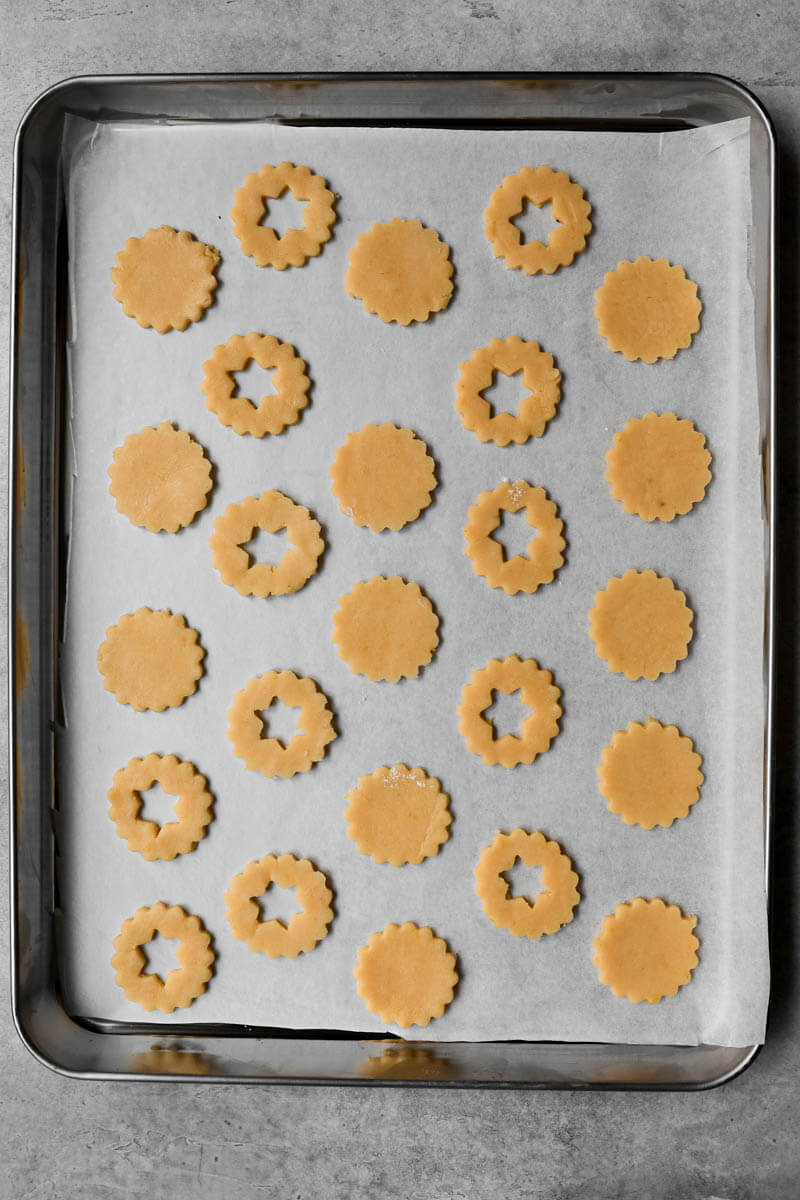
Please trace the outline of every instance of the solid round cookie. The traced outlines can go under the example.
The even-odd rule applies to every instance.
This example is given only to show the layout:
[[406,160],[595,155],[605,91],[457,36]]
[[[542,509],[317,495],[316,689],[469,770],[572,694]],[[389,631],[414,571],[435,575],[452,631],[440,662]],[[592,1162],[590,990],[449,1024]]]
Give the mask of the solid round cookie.
[[[232,335],[225,344],[215,346],[212,357],[204,363],[204,376],[201,387],[207,398],[207,408],[216,414],[222,424],[231,428],[238,434],[261,438],[267,435],[280,435],[284,429],[297,423],[303,410],[307,407],[310,383],[305,362],[290,344],[281,342],[273,336],[251,332],[245,335]],[[276,391],[265,395],[257,402],[239,393],[235,374],[245,369],[252,360],[265,370],[274,369],[272,383]]]
[[[115,952],[110,962],[116,972],[115,983],[124,990],[127,998],[147,1011],[158,1009],[164,1013],[171,1013],[177,1008],[186,1008],[205,991],[212,974],[215,955],[211,945],[211,936],[198,916],[188,914],[181,906],[169,906],[159,902],[149,907],[142,907],[124,923],[114,942]],[[151,942],[157,933],[167,939],[180,939],[175,954],[181,966],[169,972],[164,980],[157,974],[146,971],[146,960],[142,947]]]
[[[265,953],[270,959],[278,957],[296,958],[300,953],[309,952],[327,935],[333,917],[332,894],[325,875],[306,859],[297,859],[293,854],[269,855],[248,864],[231,882],[229,890],[225,893],[226,915],[234,937],[247,943],[251,951]],[[285,924],[282,920],[262,918],[257,898],[273,886],[284,888],[296,888],[296,898],[302,910],[293,914]]]
[[211,246],[196,240],[191,233],[164,225],[158,228],[150,228],[142,238],[129,237],[124,248],[116,256],[116,265],[111,271],[115,298],[122,306],[125,315],[134,318],[140,326],[162,333],[172,330],[182,331],[192,322],[199,320],[212,302],[217,283],[215,272],[220,260],[220,253]]
[[[324,757],[328,744],[337,737],[327,698],[317,687],[313,680],[288,671],[271,670],[253,679],[235,697],[228,714],[228,736],[236,756],[244,760],[246,767],[270,778],[290,778],[296,774],[308,772],[314,764]],[[268,734],[269,721],[260,715],[276,700],[287,706],[300,708],[296,732],[285,746],[281,740]]]
[[[148,861],[160,860],[171,861],[178,855],[191,852],[205,836],[212,817],[213,796],[208,788],[206,779],[190,762],[181,760],[173,755],[163,756],[153,753],[143,758],[132,758],[125,767],[115,773],[112,786],[108,793],[109,814],[116,826],[119,837],[127,841],[129,849],[139,853]],[[141,818],[142,794],[155,784],[159,783],[166,793],[177,798],[174,808],[176,820],[160,824]]]
[[612,497],[622,503],[625,512],[650,522],[656,519],[668,522],[678,515],[683,515],[703,499],[712,475],[708,469],[711,459],[703,434],[698,431],[689,419],[679,420],[675,414],[649,412],[644,417],[629,420],[624,429],[615,434],[612,446],[606,455],[607,465],[606,478],[610,485]]
[[631,722],[624,731],[615,731],[610,744],[604,747],[597,771],[600,793],[607,799],[609,810],[619,816],[626,825],[636,825],[649,830],[656,826],[669,827],[675,820],[687,817],[691,806],[698,801],[704,777],[700,768],[703,759],[694,749],[691,739],[681,735],[674,725],[664,725],[650,717],[646,724]]
[[110,494],[115,498],[117,511],[128,517],[132,524],[143,527],[152,532],[174,532],[190,524],[207,503],[207,497],[212,487],[211,466],[202,447],[186,432],[165,421],[157,427],[147,426],[138,433],[127,436],[123,444],[114,450],[112,462],[108,469]]
[[[505,177],[501,185],[493,192],[484,215],[486,237],[491,243],[494,256],[503,259],[509,269],[522,269],[527,276],[539,273],[552,274],[560,267],[571,264],[576,255],[583,250],[592,227],[589,217],[591,206],[585,199],[583,189],[563,171],[555,171],[546,164],[535,168],[523,167],[518,173]],[[522,213],[527,202],[539,207],[551,202],[551,213],[558,226],[550,232],[546,243],[536,240],[524,241],[520,230],[514,223],[514,218]]]
[[608,986],[617,997],[624,997],[633,1003],[656,1004],[663,998],[676,996],[679,988],[689,983],[698,961],[697,952],[699,941],[692,931],[697,923],[697,916],[684,916],[677,905],[665,903],[661,898],[646,899],[638,897],[629,902],[618,903],[613,913],[604,918],[600,932],[593,942],[593,960],[598,969],[600,982]]
[[[322,247],[331,237],[336,218],[334,193],[327,188],[326,180],[305,166],[284,161],[277,165],[266,164],[256,173],[248,174],[243,185],[237,190],[231,212],[234,234],[239,239],[243,253],[253,259],[259,267],[270,266],[280,271],[304,265],[308,258],[318,256]],[[282,236],[268,224],[269,200],[280,198],[288,188],[295,200],[304,202],[302,227],[287,229]]]
[[367,526],[374,531],[397,530],[416,519],[430,503],[436,483],[433,460],[425,443],[410,430],[387,422],[380,425],[367,424],[358,433],[349,433],[345,443],[338,448],[330,473],[332,480],[331,492],[339,502],[340,510],[347,515],[359,526]]
[[406,582],[399,576],[390,577],[376,576],[369,580],[357,583],[351,592],[341,597],[334,618],[332,638],[340,656],[355,674],[361,674],[373,681],[397,682],[401,677],[417,678],[420,668],[429,663],[439,642],[437,631],[439,621],[431,602],[423,593],[418,584]]
[[[482,492],[468,513],[468,524],[464,530],[465,554],[470,558],[474,573],[486,579],[489,587],[502,589],[506,594],[535,593],[541,585],[552,582],[558,569],[563,565],[563,551],[566,544],[562,535],[563,527],[556,504],[548,498],[546,491],[521,480],[499,484],[494,490]],[[499,528],[502,512],[516,513],[524,510],[531,530],[526,556],[517,554],[507,558],[504,547],[492,535]]]
[[[240,595],[263,598],[294,593],[301,589],[316,571],[325,546],[318,523],[304,506],[299,505],[279,491],[272,490],[228,506],[224,514],[216,519],[209,543],[212,550],[212,564],[226,584],[235,588]],[[273,534],[285,530],[290,545],[276,565],[252,561],[244,545],[253,537],[257,528]]]
[[604,284],[597,289],[595,311],[600,335],[606,340],[610,350],[621,352],[628,361],[640,360],[651,365],[658,359],[673,359],[680,349],[687,349],[699,327],[702,304],[697,295],[697,285],[687,277],[683,267],[672,265],[664,258],[654,260],[642,255],[633,262],[624,259],[615,270],[605,273]]
[[[481,757],[486,764],[512,768],[520,764],[531,764],[538,755],[545,752],[559,732],[559,719],[562,714],[560,689],[553,684],[551,672],[540,668],[536,660],[511,655],[503,660],[492,659],[484,667],[473,672],[470,682],[462,690],[462,698],[458,708],[459,731],[465,739],[468,750]],[[506,734],[497,738],[492,723],[482,715],[493,703],[495,691],[508,695],[516,691],[520,693],[521,702],[532,710],[522,723],[520,735]]]
[[420,221],[395,218],[385,223],[375,223],[369,231],[361,234],[349,255],[349,266],[345,276],[344,286],[348,294],[361,301],[366,312],[377,315],[386,323],[395,322],[405,327],[412,322],[424,322],[433,314],[449,306],[453,291],[453,268],[450,258],[450,248],[433,229],[423,227]]
[[[498,928],[507,930],[515,936],[537,940],[544,934],[553,934],[570,922],[581,897],[577,889],[579,877],[572,867],[572,862],[557,842],[548,840],[541,832],[530,833],[519,828],[508,834],[498,833],[491,844],[483,849],[475,870],[476,892],[488,917]],[[541,867],[541,891],[531,902],[525,896],[511,896],[509,882],[504,876],[520,860],[529,867]]]
[[589,612],[590,636],[595,643],[595,654],[606,661],[610,671],[624,674],[630,680],[645,679],[654,680],[661,674],[673,673],[678,662],[686,658],[692,635],[693,612],[686,604],[685,596],[668,577],[659,577],[652,569],[641,572],[631,569],[621,577],[611,578],[604,590],[595,593],[593,609]]
[[115,625],[108,628],[105,639],[98,651],[98,667],[104,677],[106,690],[112,692],[120,704],[129,704],[137,711],[151,710],[160,712],[169,707],[178,706],[195,691],[203,670],[202,662],[205,652],[200,644],[198,631],[188,625],[184,616],[165,610],[153,610],[143,607],[133,613],[124,614]]
[[347,794],[348,805],[345,810],[348,837],[355,842],[360,853],[369,856],[378,864],[388,863],[397,867],[407,864],[419,864],[427,857],[435,856],[448,837],[452,817],[448,807],[449,796],[441,790],[440,780],[427,775],[421,767],[409,768],[403,764],[396,764],[391,767],[381,766],[371,774],[362,776],[355,788]]
[[391,924],[370,936],[366,945],[359,949],[354,973],[358,992],[370,1012],[375,1013],[386,1023],[406,1028],[412,1025],[427,1026],[431,1020],[442,1016],[453,997],[458,978],[455,955],[449,950],[445,941],[435,936],[432,929],[407,922],[401,926]]
[[[561,397],[561,373],[554,365],[553,357],[541,349],[536,341],[524,341],[515,335],[504,340],[493,338],[486,346],[476,349],[468,360],[460,364],[460,374],[456,386],[456,407],[464,427],[474,433],[482,444],[490,441],[502,448],[510,443],[522,444],[532,437],[542,437],[548,423],[554,416]],[[494,384],[498,371],[507,377],[521,372],[522,386],[526,391],[519,403],[517,413],[503,412],[494,413],[483,392]]]

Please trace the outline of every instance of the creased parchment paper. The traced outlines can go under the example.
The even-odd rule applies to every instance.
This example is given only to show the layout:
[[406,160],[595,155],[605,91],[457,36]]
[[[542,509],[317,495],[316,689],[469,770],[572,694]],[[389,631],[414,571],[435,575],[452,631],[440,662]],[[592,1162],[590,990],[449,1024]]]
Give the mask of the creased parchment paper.
[[[71,510],[67,607],[62,659],[66,729],[60,744],[59,875],[68,1002],[85,1017],[381,1031],[357,994],[352,972],[358,947],[387,922],[430,924],[458,955],[461,983],[445,1017],[404,1037],[749,1044],[763,1039],[768,986],[762,807],[764,557],[752,298],[747,281],[749,132],[747,121],[667,134],[487,132],[220,125],[87,124],[75,121],[65,139],[71,294]],[[244,600],[212,570],[208,542],[214,520],[229,503],[276,487],[316,513],[329,544],[320,572],[295,596]],[[707,436],[715,475],[704,503],[667,526],[627,516],[609,494],[604,457],[617,428],[652,409],[690,417]],[[348,253],[360,231],[395,216],[421,219],[451,245],[457,290],[450,308],[427,323],[401,329],[369,315],[342,289]],[[543,161],[566,171],[586,188],[595,223],[587,251],[553,276],[528,277],[492,257],[481,214],[504,175]],[[283,782],[245,770],[226,739],[226,713],[237,690],[269,668],[290,668],[315,679],[331,700],[340,735],[311,773]],[[539,340],[563,372],[562,404],[543,437],[518,447],[483,445],[462,427],[453,402],[459,364],[492,336]],[[507,597],[474,575],[462,546],[469,504],[506,477],[544,486],[560,507],[569,545],[558,579],[532,596]],[[378,534],[353,526],[330,493],[329,465],[348,432],[385,419],[411,427],[430,444],[440,481],[433,506],[403,532]],[[458,732],[457,703],[473,669],[511,653],[537,658],[564,691],[561,734],[535,764],[505,771],[469,754]],[[376,684],[351,674],[330,640],[332,615],[340,595],[378,572],[420,582],[441,616],[439,652],[417,680]],[[673,675],[637,684],[610,673],[587,635],[594,592],[631,566],[671,576],[685,593],[696,617],[689,657]],[[698,284],[704,307],[701,333],[673,361],[648,366],[610,352],[596,331],[592,296],[607,270],[642,253],[678,262]],[[222,893],[249,860],[284,850],[313,859],[333,883],[336,916],[327,939],[298,960],[269,960],[231,937]],[[678,725],[702,753],[706,784],[688,819],[648,832],[623,825],[597,792],[596,765],[613,732],[650,715]],[[473,866],[497,830],[539,829],[562,844],[580,875],[581,905],[565,930],[534,943],[496,929],[484,915],[474,891]],[[700,962],[690,985],[657,1006],[632,1005],[598,983],[590,944],[617,901],[658,895],[699,916]],[[182,904],[207,922],[219,958],[208,990],[189,1010],[146,1016],[114,984],[111,943],[125,917],[156,900]],[[201,322],[164,336],[140,328],[113,299],[109,271],[127,238],[164,223],[188,230],[222,250],[217,301]],[[217,472],[210,508],[179,535],[149,534],[116,512],[106,473],[114,449],[130,433],[167,419],[204,444]],[[149,863],[127,849],[107,815],[107,791],[117,768],[152,751],[188,758],[207,776],[216,796],[215,819],[199,849],[170,863]],[[297,426],[263,441],[237,436],[208,411],[199,385],[214,345],[253,329],[295,344],[313,379],[312,402]],[[285,159],[310,165],[340,194],[333,240],[302,269],[260,269],[241,253],[228,213],[246,173]],[[177,710],[138,714],[105,691],[95,658],[107,627],[142,605],[184,613],[208,652],[199,691]],[[425,767],[452,797],[452,837],[436,858],[398,870],[360,855],[346,835],[345,795],[363,774],[395,761]]]

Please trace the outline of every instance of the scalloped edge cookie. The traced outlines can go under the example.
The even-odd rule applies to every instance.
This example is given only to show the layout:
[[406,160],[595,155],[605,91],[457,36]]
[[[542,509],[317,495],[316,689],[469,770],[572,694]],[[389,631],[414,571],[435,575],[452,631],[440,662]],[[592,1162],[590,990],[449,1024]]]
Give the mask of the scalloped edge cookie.
[[420,767],[408,768],[405,764],[397,763],[391,767],[381,766],[370,774],[361,776],[357,784],[346,796],[349,803],[345,810],[348,838],[355,842],[360,853],[371,857],[376,864],[388,864],[398,867],[408,864],[418,865],[426,858],[435,856],[449,837],[452,815],[449,810],[449,795],[441,790],[440,780],[428,774]]
[[[162,756],[152,752],[144,758],[133,758],[115,773],[112,786],[108,793],[110,819],[115,823],[118,836],[127,842],[128,848],[148,861],[160,860],[171,861],[178,855],[190,853],[206,835],[211,820],[214,800],[206,779],[191,762],[179,759],[174,755]],[[141,792],[148,790],[157,781],[168,795],[178,797],[174,809],[177,820],[160,824],[141,818],[142,799]]]
[[191,323],[200,320],[212,302],[217,284],[215,273],[221,256],[217,249],[198,240],[187,231],[163,225],[149,230],[140,238],[130,237],[117,255],[110,275],[114,285],[113,296],[121,305],[125,315],[134,319],[142,328],[154,328],[160,335],[172,330],[183,331]]
[[[566,545],[563,535],[563,522],[558,515],[558,508],[544,489],[521,480],[500,484],[492,490],[481,492],[468,514],[468,523],[464,530],[465,543],[464,552],[471,561],[474,573],[484,578],[490,587],[501,589],[509,596],[519,593],[534,594],[540,586],[551,582],[564,562],[563,551]],[[502,512],[515,513],[526,511],[527,521],[532,530],[526,556],[516,554],[507,559],[505,549],[492,535],[499,527]]]
[[[502,660],[492,658],[484,667],[473,671],[470,682],[462,688],[462,698],[458,707],[459,731],[466,741],[467,749],[480,756],[487,765],[500,765],[509,769],[521,764],[530,765],[538,755],[545,752],[559,732],[559,720],[563,712],[559,702],[562,692],[552,681],[552,672],[541,668],[536,660],[511,655]],[[491,706],[494,690],[506,695],[520,690],[521,699],[532,711],[522,724],[523,737],[507,734],[495,739],[492,724],[481,715]]]
[[[518,827],[509,834],[498,832],[491,844],[483,849],[475,869],[476,891],[486,915],[493,924],[515,936],[538,940],[544,934],[554,934],[573,920],[575,909],[581,900],[578,890],[579,876],[572,868],[572,861],[558,842],[548,839],[539,831],[531,833]],[[512,869],[518,859],[530,867],[542,867],[541,884],[542,890],[531,903],[525,896],[511,896],[509,881],[504,878],[504,873]]]
[[369,1011],[378,1015],[387,1024],[396,1024],[403,1029],[413,1025],[424,1027],[433,1019],[440,1018],[453,999],[458,977],[455,954],[449,949],[445,940],[436,936],[430,927],[420,927],[411,921],[399,926],[392,923],[370,936],[367,943],[359,949],[354,970],[358,993]]
[[[551,274],[561,267],[570,265],[578,254],[584,250],[592,225],[589,216],[593,208],[584,197],[584,190],[565,171],[554,171],[549,165],[543,164],[535,168],[525,166],[515,174],[506,176],[501,184],[492,194],[484,214],[485,232],[496,258],[502,258],[509,269],[522,269],[528,276],[540,273]],[[552,230],[546,243],[536,240],[525,242],[513,219],[521,213],[526,201],[539,207],[550,202],[553,219],[558,222],[558,227]]]
[[[230,215],[233,222],[233,231],[240,243],[243,253],[253,259],[258,267],[270,266],[278,270],[303,266],[309,258],[319,255],[324,244],[330,240],[337,217],[335,209],[336,197],[328,188],[326,179],[312,172],[309,167],[284,161],[277,165],[265,164],[258,172],[248,174],[242,186],[236,191]],[[288,189],[296,200],[305,202],[302,228],[288,228],[281,237],[271,226],[262,224],[262,220],[268,213],[268,199],[278,199]]]
[[[326,876],[309,859],[297,859],[293,854],[269,855],[251,862],[233,878],[224,898],[226,905],[226,917],[234,937],[245,942],[252,951],[266,954],[271,959],[279,957],[295,958],[301,953],[308,953],[327,936],[334,914],[331,906],[333,895]],[[261,917],[257,898],[273,885],[282,888],[295,887],[297,900],[303,910],[290,916],[288,924],[277,918],[265,919]]]

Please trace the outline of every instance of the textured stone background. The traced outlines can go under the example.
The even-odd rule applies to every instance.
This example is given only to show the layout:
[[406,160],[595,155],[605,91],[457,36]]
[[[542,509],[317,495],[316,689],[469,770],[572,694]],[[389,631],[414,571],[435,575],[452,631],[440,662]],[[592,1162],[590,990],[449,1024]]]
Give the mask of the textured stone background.
[[[8,1010],[7,988],[0,994],[0,1196],[23,1200],[105,1200],[112,1197],[337,1200],[359,1196],[441,1198],[535,1197],[544,1200],[795,1200],[800,1193],[800,1015],[797,1010],[797,865],[795,804],[797,700],[795,635],[798,585],[794,544],[797,503],[797,161],[800,150],[800,7],[792,0],[493,0],[295,0],[291,3],[251,0],[0,0],[0,270],[8,278],[12,142],[22,112],[43,89],[61,78],[88,73],[455,69],[518,70],[692,70],[729,74],[751,87],[773,114],[781,145],[782,317],[780,456],[783,467],[777,749],[777,800],[773,1000],[766,1048],[745,1075],[715,1092],[663,1095],[464,1092],[103,1084],[67,1081],[39,1067],[18,1042]],[[7,397],[7,338],[0,335],[0,396]],[[8,330],[8,292],[0,287],[0,327]],[[1,956],[6,960],[8,914],[4,907],[0,928]],[[2,809],[2,845],[7,847],[7,815]],[[5,464],[5,421],[0,429]]]

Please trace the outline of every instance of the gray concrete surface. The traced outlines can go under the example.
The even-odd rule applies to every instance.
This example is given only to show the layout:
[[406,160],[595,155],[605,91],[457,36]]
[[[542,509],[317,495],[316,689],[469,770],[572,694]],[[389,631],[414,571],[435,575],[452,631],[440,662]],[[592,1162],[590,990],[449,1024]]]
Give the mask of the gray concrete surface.
[[[19,1199],[136,1197],[335,1200],[359,1196],[440,1198],[535,1197],[544,1200],[706,1200],[793,1200],[800,1195],[800,1022],[797,969],[798,943],[797,751],[796,550],[798,415],[797,322],[797,163],[800,145],[800,9],[794,0],[620,0],[399,0],[395,3],[334,0],[172,0],[0,0],[0,278],[8,278],[12,139],[23,110],[42,89],[61,78],[82,73],[202,71],[472,69],[696,70],[726,73],[747,83],[772,111],[782,144],[783,343],[782,438],[784,532],[780,578],[782,609],[778,726],[778,812],[775,888],[775,986],[767,1045],[746,1075],[717,1091],[688,1095],[437,1093],[403,1090],[260,1089],[197,1085],[105,1085],[66,1081],[39,1067],[18,1042],[11,1024],[6,988],[0,989],[0,1196]],[[7,397],[7,338],[0,334],[0,396]],[[0,328],[8,329],[8,289],[0,287]],[[5,877],[8,818],[2,810],[2,872]],[[8,913],[3,906],[0,953],[6,960]]]

